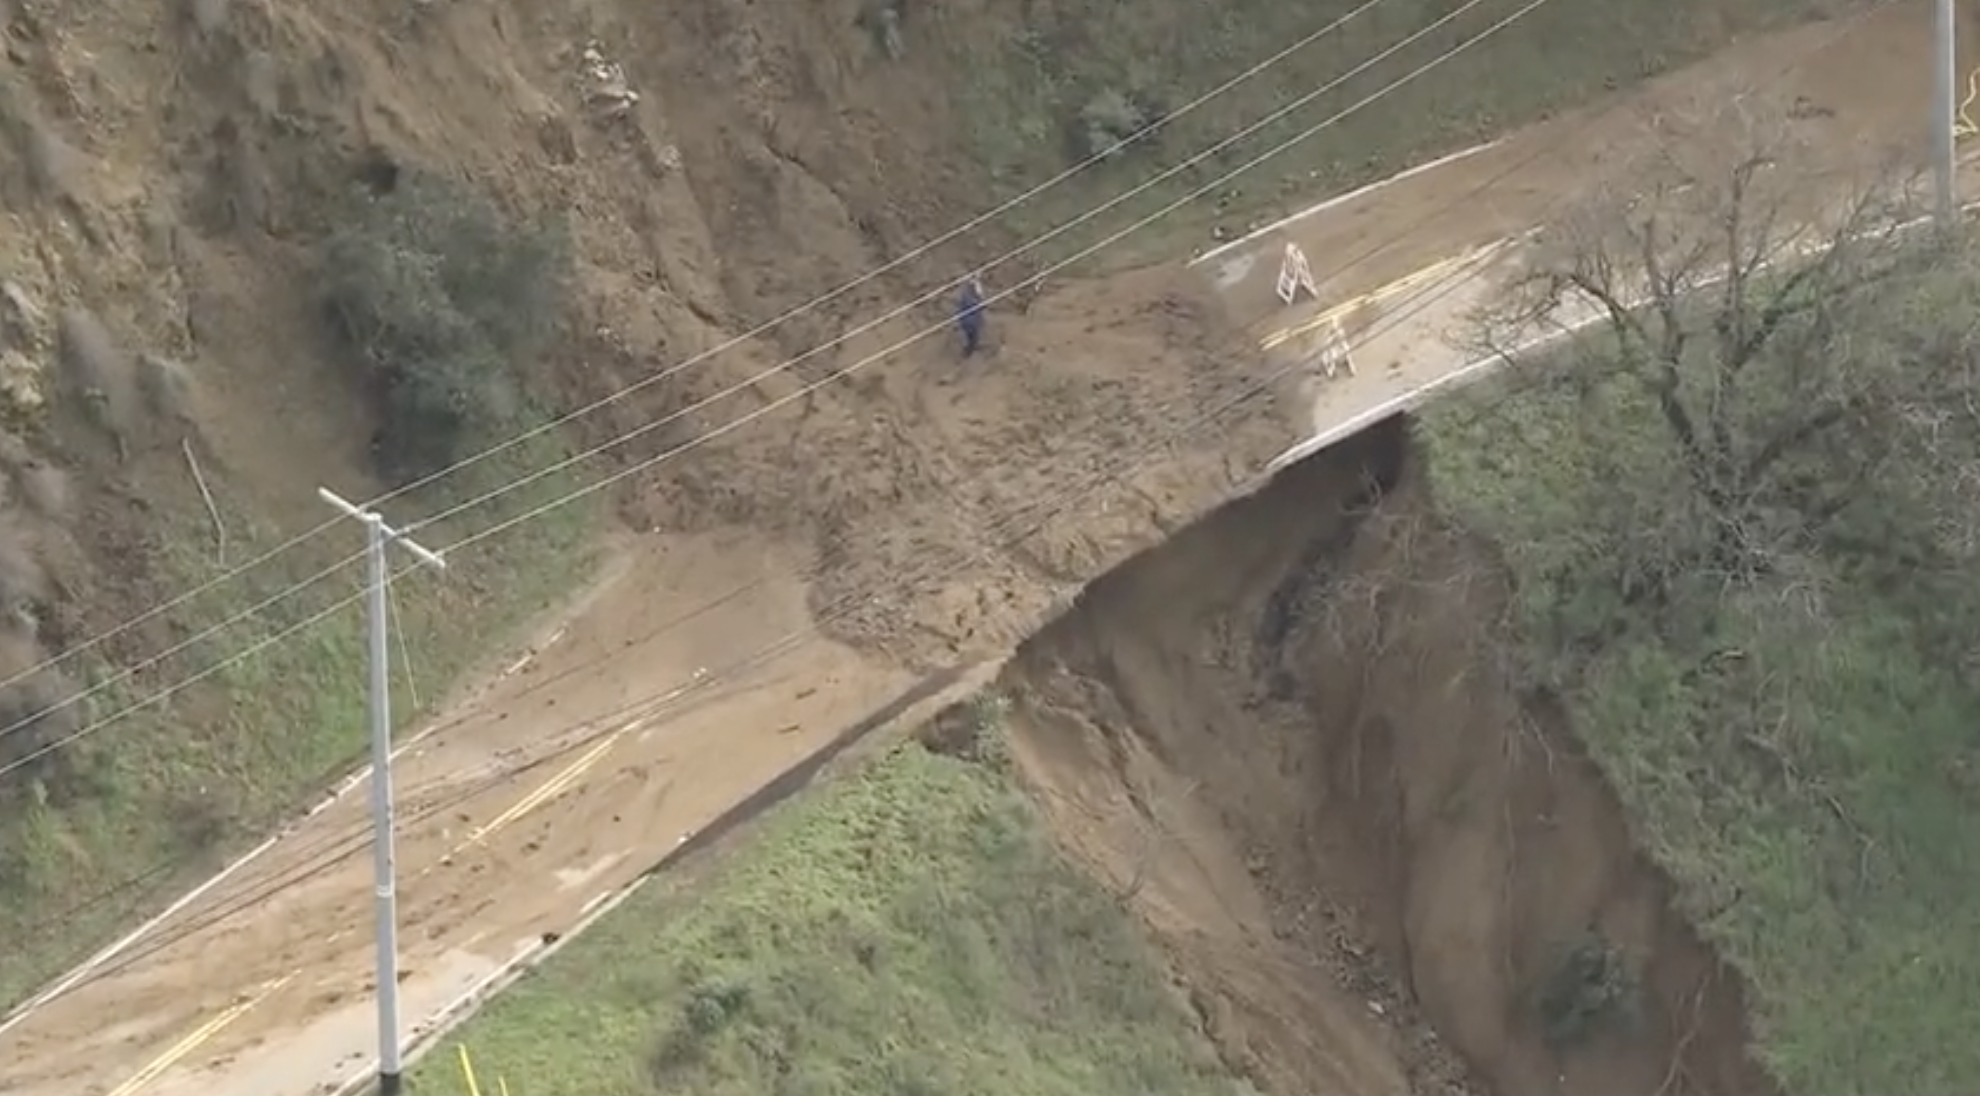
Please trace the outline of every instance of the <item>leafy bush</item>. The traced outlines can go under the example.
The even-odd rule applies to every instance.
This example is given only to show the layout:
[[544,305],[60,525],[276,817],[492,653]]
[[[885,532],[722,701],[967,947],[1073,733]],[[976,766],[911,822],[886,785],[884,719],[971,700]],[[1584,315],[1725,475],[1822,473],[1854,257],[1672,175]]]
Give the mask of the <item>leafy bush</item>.
[[[1980,1044],[1948,1034],[1947,1019],[1980,1011],[1980,871],[1976,728],[1980,715],[1980,410],[1968,396],[1980,347],[1980,247],[1964,231],[1939,238],[1892,231],[1906,180],[1830,198],[1818,241],[1783,192],[1819,175],[1735,144],[1732,166],[1668,171],[1683,150],[1726,146],[1665,138],[1540,240],[1533,271],[1599,302],[1605,330],[1514,365],[1513,376],[1430,411],[1425,422],[1440,499],[1500,544],[1516,578],[1514,614],[1526,667],[1567,702],[1581,736],[1633,819],[1632,835],[1679,883],[1678,905],[1722,957],[1746,976],[1759,1060],[1787,1091],[1812,1096],[1891,1092],[1965,1094],[1980,1071]],[[1537,1003],[1551,1033],[1568,1039],[1616,998],[1616,965],[1587,950],[1569,956]],[[1515,279],[1509,315],[1529,314],[1553,287],[1522,301]],[[1792,127],[1757,122],[1766,139]]]
[[1114,156],[1151,126],[1150,113],[1131,97],[1113,89],[1106,89],[1094,96],[1079,112],[1079,131],[1083,141],[1085,154],[1089,156]]
[[[478,1014],[459,1035],[485,1074],[502,1073],[517,1096],[657,1096],[683,1093],[766,1096],[909,1096],[913,1094],[1011,1093],[1034,1096],[1257,1096],[1245,1083],[1230,1077],[1184,1015],[1155,954],[1106,891],[1068,865],[1019,792],[987,769],[906,745],[766,817],[756,835],[699,873],[659,878]],[[412,1091],[450,1096],[461,1089],[449,1046],[414,1069]]]
[[436,179],[407,176],[383,195],[364,195],[324,245],[321,266],[323,301],[334,332],[363,372],[380,412],[376,451],[382,474],[402,482],[435,471],[509,425],[521,409],[520,367],[553,334],[561,314],[565,250],[558,232],[510,224],[486,203]]
[[1537,1003],[1548,1040],[1559,1049],[1577,1045],[1606,1023],[1635,1019],[1638,989],[1635,979],[1619,949],[1592,931],[1568,947],[1541,987]]

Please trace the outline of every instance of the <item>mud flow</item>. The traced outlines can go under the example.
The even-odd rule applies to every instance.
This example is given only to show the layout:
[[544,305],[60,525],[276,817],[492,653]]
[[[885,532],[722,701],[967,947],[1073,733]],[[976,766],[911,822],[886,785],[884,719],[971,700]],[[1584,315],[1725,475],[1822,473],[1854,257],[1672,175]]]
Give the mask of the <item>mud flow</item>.
[[1093,583],[1072,609],[1025,643],[1006,673],[1015,759],[1067,849],[1106,880],[1153,928],[1206,1031],[1230,1063],[1265,1091],[1339,1093],[1765,1093],[1771,1089],[1746,1056],[1740,992],[1667,905],[1665,880],[1633,850],[1620,812],[1543,697],[1520,694],[1502,631],[1505,580],[1489,553],[1435,513],[1403,419],[1283,471],[1264,490],[1226,506]]

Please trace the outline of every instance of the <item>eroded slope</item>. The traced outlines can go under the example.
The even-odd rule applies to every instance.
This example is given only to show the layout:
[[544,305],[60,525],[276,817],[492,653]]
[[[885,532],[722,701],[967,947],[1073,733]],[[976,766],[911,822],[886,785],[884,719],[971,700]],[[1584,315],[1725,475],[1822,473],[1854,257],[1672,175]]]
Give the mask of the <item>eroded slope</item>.
[[[1465,1084],[1461,1060],[1493,1091],[1758,1093],[1769,1085],[1744,1054],[1741,990],[1670,909],[1662,876],[1633,851],[1624,819],[1547,699],[1517,689],[1503,617],[1504,577],[1490,550],[1436,516],[1403,421],[1304,463],[1093,585],[1075,609],[1024,647],[1010,674],[1017,758],[1067,845],[1134,899],[1197,992],[1212,1033],[1270,1091],[1303,1091],[1300,1078],[1335,1077],[1348,1091],[1448,1091]],[[1392,1035],[1379,1017],[1405,1021]]]

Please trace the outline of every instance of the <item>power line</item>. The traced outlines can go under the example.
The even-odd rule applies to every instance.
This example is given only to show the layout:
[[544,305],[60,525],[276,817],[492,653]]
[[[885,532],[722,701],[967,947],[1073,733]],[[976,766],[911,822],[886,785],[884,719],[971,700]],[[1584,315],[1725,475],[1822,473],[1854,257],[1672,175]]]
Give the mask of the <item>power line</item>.
[[[979,276],[1039,247],[1191,169],[1292,114],[1466,14],[1488,0],[1469,0],[1323,85],[1301,95],[1218,142],[974,270],[968,276]],[[444,520],[667,425],[710,404],[749,389],[821,352],[871,331],[943,295],[950,287],[947,283],[798,356],[733,385],[660,420],[644,424],[613,439],[442,511],[418,524],[425,525]],[[986,307],[1119,241],[1123,237],[1227,183],[1231,179],[1419,77],[1476,43],[1470,40],[1301,135],[1142,220],[984,300]],[[948,322],[931,325],[881,351],[695,439],[626,471],[634,471],[695,447],[781,407],[928,336],[948,329]],[[520,521],[584,495],[586,489],[528,512]]]
[[[861,607],[872,591],[862,591],[842,598],[830,613],[709,674],[695,685],[644,695],[611,711],[582,719],[557,737],[548,749],[513,766],[493,766],[491,771],[401,814],[407,826],[453,809],[488,790],[600,742],[629,720],[653,717],[675,704],[686,704],[700,692],[764,664]],[[88,985],[113,976],[178,943],[279,895],[325,875],[368,847],[360,826],[329,835],[303,848],[300,861],[290,863],[246,893],[154,937],[146,946],[125,953],[39,1004],[46,1005]],[[1272,382],[1305,365],[1299,362],[1280,369],[1194,421],[1172,431],[1134,455],[1058,494],[1056,502],[1031,503],[1008,515],[1003,524],[1014,528],[1026,515],[1034,518],[995,546],[1004,549],[1022,542],[1094,491],[1119,481],[1141,464],[1148,452],[1168,445],[1223,417],[1268,390]],[[928,568],[906,580],[917,588],[960,571],[961,567]],[[899,586],[902,580],[897,576],[887,579],[887,586]],[[963,566],[974,563],[983,552],[977,552]],[[637,642],[651,642],[657,631]]]
[[[673,424],[685,417],[792,368],[815,355],[857,337],[916,308],[947,291],[946,284],[807,351],[652,422],[643,425],[585,451],[483,493],[407,527],[413,532],[476,508],[521,487],[621,445],[644,434]],[[1468,0],[1463,5],[1329,83],[1302,96],[1255,123],[1101,205],[979,267],[978,274],[1004,264],[1139,195],[1297,110],[1474,8],[1486,0]],[[360,554],[353,554],[283,591],[271,596],[186,639],[71,696],[0,729],[0,738],[28,726],[49,714],[78,704],[94,693],[117,687],[137,674],[158,664],[243,620],[258,616],[264,609],[354,563]],[[922,337],[939,332],[947,325],[934,325],[820,381],[805,387],[798,393],[758,409],[627,470],[620,478],[691,450],[809,394],[863,366],[890,355]],[[597,484],[526,512],[523,521],[593,493]],[[697,359],[648,379],[592,405],[596,408],[640,387],[661,381]],[[1008,290],[995,294],[984,302],[986,306],[1070,264],[1060,263]],[[1369,0],[1361,6],[1309,38],[1307,42],[1381,1]],[[1284,51],[1254,69],[1260,71],[1290,54]],[[85,644],[43,664],[52,665],[89,645]],[[0,683],[0,687],[36,671],[30,670]],[[301,536],[309,537],[328,527],[327,523]],[[494,530],[484,530],[471,539],[479,540]],[[411,487],[382,496],[389,500]],[[1099,248],[1089,248],[1074,259],[1091,254]],[[564,422],[584,412],[580,411],[556,421]],[[1247,77],[1223,85],[1220,92]],[[1197,105],[1211,97],[1206,95],[1192,105]],[[1072,171],[1062,173],[1059,179],[1068,178]]]
[[[642,645],[702,614],[760,587],[763,583],[759,581],[747,584],[688,613],[671,618],[631,645]],[[558,747],[550,753],[511,770],[500,771],[488,781],[463,789],[462,794],[446,802],[455,803],[470,798],[486,786],[510,779],[515,775],[533,768],[547,759],[563,755],[572,749],[581,748],[593,739],[585,738],[573,743]],[[1428,289],[1417,294],[1426,298],[1422,303],[1397,316],[1378,330],[1369,332],[1361,341],[1371,339],[1410,318],[1439,299],[1458,289],[1460,285],[1480,275],[1483,271],[1475,271],[1446,283],[1432,294]],[[1480,183],[1447,207],[1446,212],[1496,185],[1506,178],[1530,165],[1551,149],[1547,146],[1538,146],[1533,153]],[[98,895],[87,901],[75,911],[79,913],[147,879],[153,878],[182,865],[168,862]],[[1342,266],[1336,273],[1355,266],[1386,249],[1398,240],[1407,236],[1428,221],[1419,221],[1415,226],[1362,253]],[[537,681],[512,699],[518,699],[545,688],[571,674],[592,667],[595,661],[576,665],[548,678]],[[481,714],[478,709],[470,708],[461,715],[428,729],[429,736],[441,734]],[[1873,7],[1837,27],[1830,37],[1808,51],[1825,48],[1859,21],[1877,9]],[[1592,115],[1557,140],[1564,141],[1570,136],[1577,135],[1601,118],[1599,115]],[[609,715],[585,721],[581,726],[591,726],[613,718]],[[1788,62],[1776,75],[1776,79],[1786,74],[1797,62]],[[1281,370],[1266,379],[1267,385],[1288,370]],[[91,981],[115,971],[93,974]],[[816,626],[822,628],[834,618],[829,617]],[[817,567],[813,572],[813,578],[826,569]],[[651,698],[644,698],[634,704],[649,702]],[[1015,539],[1020,540],[1029,535],[1029,531]],[[425,817],[425,814],[416,813],[415,818]],[[220,920],[231,914],[222,912]],[[124,969],[127,964],[120,964],[117,969]],[[852,599],[855,604],[862,599]],[[182,939],[183,935],[172,939]]]
[[[871,590],[843,597],[832,612],[688,686],[640,697],[611,711],[580,720],[544,752],[513,766],[493,765],[489,773],[447,790],[443,797],[421,804],[409,813],[411,823],[450,810],[513,778],[598,743],[630,719],[650,718],[773,658],[862,606]],[[76,982],[70,990],[111,976],[160,951],[228,919],[274,895],[310,882],[364,849],[362,835],[354,830],[329,836],[304,849],[303,863],[289,866],[247,894],[182,926]],[[1008,529],[1029,513],[1044,512],[998,546],[1006,548],[1022,542],[1089,493],[1118,480],[1138,466],[1149,451],[1166,446],[1218,420],[1247,401],[1262,394],[1287,373],[1306,367],[1300,362],[1276,370],[1215,409],[1123,459],[1113,471],[1104,470],[1060,495],[1061,504],[1035,503],[1007,516],[1003,524]],[[1401,326],[1476,275],[1466,275],[1436,289],[1418,290],[1416,306],[1396,313],[1362,337],[1373,339]],[[617,654],[575,665],[522,691],[524,696],[574,672],[594,668]],[[633,642],[638,646],[685,622],[678,616]],[[908,581],[917,585],[956,573],[959,568],[935,569]],[[696,610],[694,615],[749,591],[749,585]],[[428,735],[443,734],[471,716],[429,729]],[[899,578],[889,578],[887,586],[898,586]]]
[[[492,775],[453,790],[447,798],[421,807],[414,815],[415,820],[468,800],[487,788],[505,782],[542,764],[587,746],[610,732],[607,723],[616,723],[640,707],[653,704],[655,698],[649,695],[622,707],[615,712],[582,720],[576,729],[591,731],[515,767],[496,766]],[[866,599],[862,595],[842,599],[840,609],[807,628],[761,650],[700,683],[665,695],[668,701],[682,700],[782,651],[795,641],[827,626]],[[1484,272],[1477,270],[1440,284],[1437,288],[1417,292],[1415,306],[1384,317],[1385,322],[1361,337],[1364,342],[1392,330]],[[260,899],[256,896],[247,903],[237,903],[110,968],[94,972],[84,983],[109,976],[128,967],[134,961],[188,937],[201,928],[227,918]],[[1277,371],[1210,414],[1175,431],[1147,449],[1167,445],[1246,400],[1255,397],[1296,366],[1290,366]],[[686,615],[669,620],[630,645],[641,645],[710,609],[761,586],[761,581],[745,585]],[[1459,202],[1475,196],[1537,160],[1549,148],[1543,147],[1472,188]],[[526,688],[513,700],[539,690],[570,674],[596,666],[616,655],[581,663]],[[1071,498],[1066,505],[1045,516],[1018,535],[1005,542],[1007,547],[1033,535],[1046,521],[1070,506]],[[1407,231],[1359,255],[1340,269],[1347,269],[1380,252],[1411,231]],[[460,717],[428,729],[428,734],[439,735],[480,713],[472,709]],[[336,856],[320,869],[304,871],[296,886],[354,853],[355,848]],[[333,837],[317,847],[327,850],[343,839]],[[1570,132],[1578,133],[1596,119],[1591,118]],[[1122,472],[1131,470],[1136,461],[1131,457]],[[1003,524],[1014,522],[1020,513],[1012,513]],[[277,884],[271,894],[286,888],[287,884]],[[139,879],[158,875],[156,868]],[[1075,488],[1076,497],[1086,492]],[[1109,478],[1119,480],[1121,472]],[[817,568],[814,575],[826,569]]]
[[[985,298],[985,307],[1088,257],[1214,190],[1446,63],[1543,4],[1547,0],[1528,0],[1527,4],[1479,34],[1465,40],[1339,112],[1114,233],[1049,266],[1026,281]],[[683,443],[458,540],[448,550],[457,551],[554,510],[706,444],[926,338],[947,330],[948,323],[931,324],[879,351]],[[1437,30],[1487,0],[1468,0],[1462,5],[1369,59],[1338,79],[1298,98],[1235,134],[1089,212],[1033,240],[980,269],[987,270],[1046,241],[1193,166]],[[708,403],[702,401],[669,418],[647,424],[552,467],[409,526],[409,532],[455,515],[520,485],[664,425]],[[1,777],[142,707],[178,692],[210,671],[204,671],[139,703],[33,750],[0,768]],[[128,673],[112,677],[0,729],[0,738],[34,724],[51,712],[62,710],[128,679]],[[247,648],[254,652],[297,632],[352,602],[348,598]],[[717,398],[736,393],[816,353],[816,348],[720,393]],[[924,297],[840,338],[855,336],[929,298]],[[145,664],[156,664],[161,654]]]
[[[377,509],[384,504],[581,418],[748,342],[984,226],[1107,159],[1113,150],[1104,150],[1086,157],[1049,179],[829,291],[656,374],[620,388],[588,404],[366,502],[366,509]],[[241,564],[29,668],[0,679],[1,690],[55,666],[268,563],[334,527],[336,519],[329,519]],[[1142,136],[1149,136],[1270,69],[1378,6],[1383,0],[1368,0],[1271,56],[1154,120]],[[353,553],[344,560],[289,588],[293,592],[357,561],[363,553]],[[259,612],[265,603],[227,619],[219,629]],[[218,629],[210,629],[185,642],[196,642]],[[144,662],[147,667],[172,653],[167,652]],[[826,347],[837,345],[856,332],[843,335]]]

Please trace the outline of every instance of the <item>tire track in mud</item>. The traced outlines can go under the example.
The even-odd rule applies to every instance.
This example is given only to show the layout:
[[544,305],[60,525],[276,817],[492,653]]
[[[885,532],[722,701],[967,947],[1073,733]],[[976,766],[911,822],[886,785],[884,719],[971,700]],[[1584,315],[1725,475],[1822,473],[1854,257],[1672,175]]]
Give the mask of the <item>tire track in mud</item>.
[[[921,704],[942,694],[985,666],[981,663],[969,663],[934,671],[864,717],[687,836],[622,887],[589,902],[576,922],[563,933],[546,933],[539,945],[521,954],[436,1014],[415,1025],[405,1056],[408,1067],[514,981],[542,963],[655,878],[713,850],[725,840],[808,788],[831,764]],[[374,1065],[368,1065],[359,1074],[335,1086],[332,1096],[363,1096],[375,1089]]]

